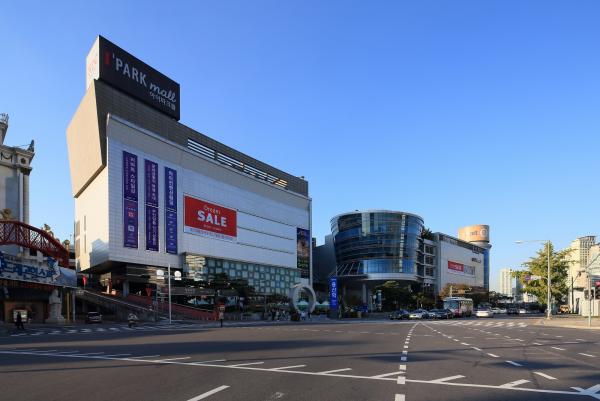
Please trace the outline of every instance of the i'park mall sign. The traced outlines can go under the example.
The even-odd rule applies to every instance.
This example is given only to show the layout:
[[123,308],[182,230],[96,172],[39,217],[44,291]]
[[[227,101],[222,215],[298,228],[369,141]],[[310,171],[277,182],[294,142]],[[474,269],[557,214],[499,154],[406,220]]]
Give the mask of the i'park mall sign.
[[99,35],[86,59],[86,89],[95,79],[99,79],[176,119],[180,120],[180,88],[179,84],[106,39]]

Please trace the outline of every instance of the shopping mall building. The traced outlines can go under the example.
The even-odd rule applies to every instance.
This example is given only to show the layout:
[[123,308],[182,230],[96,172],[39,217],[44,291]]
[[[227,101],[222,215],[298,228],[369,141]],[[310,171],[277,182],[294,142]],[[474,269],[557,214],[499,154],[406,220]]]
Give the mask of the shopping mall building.
[[364,305],[368,305],[369,310],[373,309],[374,288],[388,281],[397,281],[408,288],[414,293],[420,292],[438,295],[447,284],[463,284],[468,286],[488,289],[487,285],[489,276],[489,226],[481,225],[464,227],[459,230],[459,238],[440,233],[428,233],[425,229],[423,218],[417,215],[398,211],[382,210],[366,210],[341,214],[331,219],[331,235],[325,238],[325,244],[315,248],[315,275],[323,283],[335,278],[340,297],[346,299],[360,299]]
[[178,84],[102,37],[98,37],[87,58],[87,90],[67,130],[67,137],[73,195],[75,199],[75,244],[78,269],[98,277],[104,285],[124,294],[141,292],[154,285],[157,269],[170,267],[180,271],[186,277],[207,281],[224,272],[231,279],[244,279],[261,294],[286,294],[296,283],[311,286],[311,200],[308,194],[308,182],[246,155],[180,123],[180,97]]

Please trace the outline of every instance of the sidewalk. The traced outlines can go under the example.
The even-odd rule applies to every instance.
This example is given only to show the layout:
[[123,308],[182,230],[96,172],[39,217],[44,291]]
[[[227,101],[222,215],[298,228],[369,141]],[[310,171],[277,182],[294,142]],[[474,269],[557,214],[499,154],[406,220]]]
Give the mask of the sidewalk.
[[570,328],[583,329],[600,330],[600,319],[592,317],[591,326],[588,325],[588,318],[577,315],[560,315],[558,316],[552,316],[552,319],[548,320],[544,318],[538,320],[535,324],[539,326],[555,327]]

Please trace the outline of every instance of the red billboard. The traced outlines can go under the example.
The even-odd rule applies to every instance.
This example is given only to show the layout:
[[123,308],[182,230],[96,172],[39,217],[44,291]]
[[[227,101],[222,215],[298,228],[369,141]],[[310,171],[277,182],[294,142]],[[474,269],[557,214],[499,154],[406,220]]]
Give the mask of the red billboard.
[[450,270],[464,272],[464,266],[463,264],[451,261],[448,261],[448,269]]
[[185,195],[184,196],[184,232],[199,235],[207,236],[220,239],[233,240],[237,237],[237,211],[233,209],[228,208]]

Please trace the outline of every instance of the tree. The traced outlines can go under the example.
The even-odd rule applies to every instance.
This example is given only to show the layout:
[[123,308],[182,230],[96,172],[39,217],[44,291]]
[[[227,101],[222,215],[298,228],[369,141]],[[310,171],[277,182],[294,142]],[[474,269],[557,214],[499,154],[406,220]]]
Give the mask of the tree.
[[[567,279],[570,261],[567,258],[571,250],[567,249],[558,252],[554,251],[553,244],[550,242],[545,244],[541,249],[537,251],[537,255],[524,264],[528,270],[517,271],[512,274],[523,284],[523,291],[536,296],[540,304],[547,305],[547,282],[548,256],[548,247],[550,247],[551,289],[551,295],[556,301],[561,302],[568,293]],[[542,277],[539,279],[531,279],[532,275]]]
[[391,280],[393,281],[387,281],[383,284],[374,288],[375,292],[378,290],[381,290],[382,296],[382,304],[384,310],[395,310],[401,307],[406,307],[411,301],[411,294],[409,290],[406,286],[401,286],[399,282]]
[[423,239],[432,240],[432,241],[434,240],[434,236],[432,232],[429,228],[425,227],[422,232],[421,236]]

